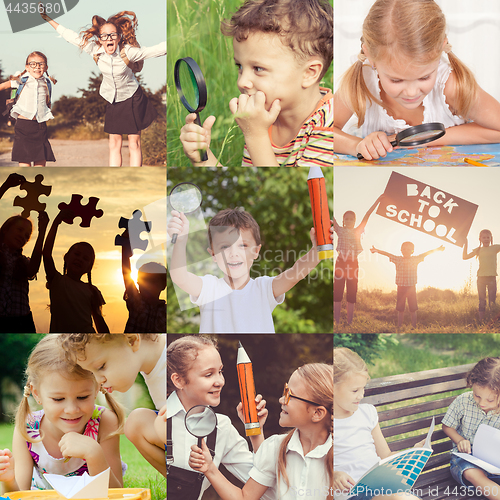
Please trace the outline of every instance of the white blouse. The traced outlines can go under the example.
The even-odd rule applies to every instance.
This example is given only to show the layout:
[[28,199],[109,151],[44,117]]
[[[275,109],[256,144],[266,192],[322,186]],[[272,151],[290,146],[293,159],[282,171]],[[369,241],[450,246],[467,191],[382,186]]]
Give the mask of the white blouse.
[[[42,123],[54,118],[49,107],[47,105],[47,99],[48,87],[44,76],[36,80],[32,75],[29,75],[24,87],[21,92],[17,101],[13,107],[10,114],[15,120],[20,115],[30,120],[36,117],[37,123]],[[11,80],[11,88],[17,88],[21,85],[15,80]]]
[[[106,53],[104,47],[90,39],[84,47],[81,46],[82,38],[78,33],[59,25],[57,31],[65,40],[74,45],[77,46],[90,55],[100,54],[97,65],[103,76],[103,80],[100,89],[100,94],[104,99],[110,103],[124,101],[132,96],[139,86],[138,82],[133,72],[125,63],[120,55],[120,50],[119,46],[114,53],[110,55]],[[152,47],[133,47],[128,45],[124,45],[125,53],[130,62],[137,62],[146,59],[164,56],[166,53],[166,42],[162,42]]]

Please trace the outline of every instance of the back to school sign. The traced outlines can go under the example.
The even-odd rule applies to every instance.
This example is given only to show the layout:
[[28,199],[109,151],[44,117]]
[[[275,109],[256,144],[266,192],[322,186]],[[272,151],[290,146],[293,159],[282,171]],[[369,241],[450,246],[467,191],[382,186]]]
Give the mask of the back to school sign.
[[478,207],[479,206],[447,192],[392,171],[383,198],[377,210],[377,214],[394,221],[461,247],[463,246]]

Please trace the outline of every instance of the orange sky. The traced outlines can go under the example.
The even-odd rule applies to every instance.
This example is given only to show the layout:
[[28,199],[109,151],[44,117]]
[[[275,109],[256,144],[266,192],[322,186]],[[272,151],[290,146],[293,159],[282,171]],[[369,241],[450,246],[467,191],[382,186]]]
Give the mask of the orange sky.
[[[52,185],[50,197],[40,196],[39,201],[48,203],[46,210],[52,222],[59,210],[57,206],[61,202],[69,202],[73,193],[83,195],[82,203],[86,204],[90,195],[101,199],[96,206],[104,211],[103,217],[92,219],[90,228],[79,227],[80,218],[75,218],[73,225],[60,224],[56,240],[53,255],[56,268],[62,272],[64,254],[74,242],[87,241],[94,247],[96,258],[92,274],[92,281],[101,291],[106,302],[103,308],[103,315],[112,333],[122,333],[129,315],[123,298],[124,287],[121,272],[121,248],[114,245],[115,235],[124,231],[117,226],[120,217],[131,218],[135,208],[145,212],[147,219],[154,222],[146,253],[154,246],[159,248],[152,255],[151,260],[165,263],[163,252],[166,239],[166,225],[165,190],[166,176],[165,169],[152,167],[132,168],[17,168],[3,168],[0,177],[1,184],[13,171],[24,175],[28,181],[34,181],[36,175],[40,173],[44,176],[43,184]],[[49,293],[45,286],[45,274],[42,263],[37,280],[30,282],[30,304],[38,333],[48,333],[50,319],[49,304]],[[22,207],[13,207],[13,201],[16,196],[24,197],[25,191],[17,187],[8,190],[0,201],[0,221],[1,225],[10,216],[22,212]],[[30,256],[36,239],[37,223],[37,214],[33,211],[30,217],[36,228],[30,240],[23,250],[24,255]],[[133,262],[145,253],[135,248]],[[165,299],[165,291],[160,298]],[[141,237],[146,238],[147,234],[143,233]]]

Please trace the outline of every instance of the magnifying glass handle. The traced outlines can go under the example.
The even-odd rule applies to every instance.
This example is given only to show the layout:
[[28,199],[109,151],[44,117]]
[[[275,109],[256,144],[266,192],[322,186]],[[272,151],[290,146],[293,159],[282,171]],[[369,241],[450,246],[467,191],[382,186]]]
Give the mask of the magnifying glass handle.
[[[208,155],[206,151],[200,150],[201,159],[203,162],[208,160]],[[201,123],[200,117],[198,112],[196,112],[196,116],[195,123],[201,127],[202,126]],[[203,155],[201,152],[201,151],[203,151]]]
[[198,437],[198,442],[197,444],[200,449],[202,448],[202,438],[200,437]]
[[175,244],[176,243],[177,237],[178,236],[176,232],[175,234],[173,234],[171,241],[172,244]]
[[[365,159],[361,153],[358,153],[357,155],[357,159],[360,160],[361,160]],[[393,141],[391,141],[391,145],[394,147],[398,146],[398,142],[395,140]]]

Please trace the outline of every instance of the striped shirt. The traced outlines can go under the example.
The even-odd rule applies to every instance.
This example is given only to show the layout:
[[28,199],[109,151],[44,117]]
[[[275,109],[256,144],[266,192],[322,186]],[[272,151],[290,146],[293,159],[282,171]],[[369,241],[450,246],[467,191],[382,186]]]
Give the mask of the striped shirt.
[[[333,167],[333,94],[328,88],[320,88],[323,97],[313,112],[303,124],[296,138],[282,147],[276,146],[272,141],[272,125],[269,129],[269,136],[276,159],[281,166],[312,166]],[[252,161],[246,145],[245,145],[243,157],[242,166],[253,166]]]
[[[457,396],[448,409],[442,421],[443,424],[456,430],[460,435],[466,439],[472,444],[479,425],[483,423],[500,430],[500,413],[491,410],[486,413],[478,406],[474,400],[472,391]],[[453,451],[457,451],[457,445],[453,442]]]
[[396,267],[396,285],[401,286],[413,286],[417,284],[417,268],[418,264],[424,260],[424,256],[419,255],[417,256],[404,257],[402,256],[394,256],[390,258],[390,261],[394,263]]

